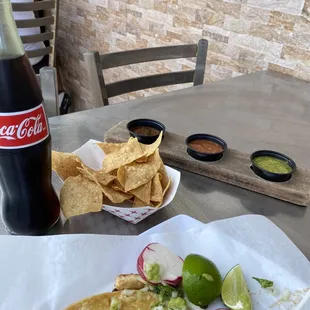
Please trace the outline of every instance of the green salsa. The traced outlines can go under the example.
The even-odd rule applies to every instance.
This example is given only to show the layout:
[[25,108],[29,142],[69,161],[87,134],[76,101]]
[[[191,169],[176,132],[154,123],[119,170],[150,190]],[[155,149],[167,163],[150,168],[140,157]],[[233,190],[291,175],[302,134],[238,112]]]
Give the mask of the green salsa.
[[282,174],[291,173],[292,169],[289,164],[285,161],[271,156],[259,156],[253,159],[253,163],[258,167],[263,169],[269,172]]

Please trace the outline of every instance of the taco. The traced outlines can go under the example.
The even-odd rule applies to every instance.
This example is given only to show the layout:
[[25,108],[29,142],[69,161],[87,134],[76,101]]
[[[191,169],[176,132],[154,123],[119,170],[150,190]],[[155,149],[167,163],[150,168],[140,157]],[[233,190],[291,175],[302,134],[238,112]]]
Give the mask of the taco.
[[152,306],[159,302],[159,295],[153,292],[148,291],[147,287],[140,276],[135,274],[124,274],[117,277],[115,281],[115,291],[101,294],[86,298],[73,304],[66,308],[66,310],[119,310],[123,309],[132,310],[139,309],[144,310],[148,310],[152,308]]
[[137,274],[124,274],[117,277],[115,281],[115,288],[113,292],[105,293],[86,298],[71,305],[64,310],[137,310],[135,309],[144,310],[163,310],[163,301],[167,301],[169,303],[173,302],[173,307],[170,309],[181,310],[186,310],[187,308],[184,303],[180,289],[162,285],[162,284],[150,286]]
[[69,306],[66,310],[120,310],[124,309],[129,310],[134,310],[138,309],[143,310],[148,310],[152,309],[153,305],[159,302],[159,295],[151,292],[145,292],[137,290],[126,290],[122,291],[117,291],[109,293],[105,293],[93,296],[82,300]]

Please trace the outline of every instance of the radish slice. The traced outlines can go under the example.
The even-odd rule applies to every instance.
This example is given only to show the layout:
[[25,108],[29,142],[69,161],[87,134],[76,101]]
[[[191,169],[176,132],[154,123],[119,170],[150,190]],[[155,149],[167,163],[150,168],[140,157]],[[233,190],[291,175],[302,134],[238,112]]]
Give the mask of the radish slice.
[[137,270],[141,277],[146,281],[150,283],[155,285],[160,283],[175,286],[179,285],[182,279],[182,273],[183,261],[181,258],[170,251],[165,247],[158,243],[152,243],[146,246],[142,252],[139,256],[137,262]]

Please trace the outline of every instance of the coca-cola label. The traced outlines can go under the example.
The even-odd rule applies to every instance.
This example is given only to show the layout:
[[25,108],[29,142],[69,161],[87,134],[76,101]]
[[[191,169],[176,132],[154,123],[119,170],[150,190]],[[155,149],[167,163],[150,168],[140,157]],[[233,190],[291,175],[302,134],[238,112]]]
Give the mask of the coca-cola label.
[[49,132],[48,125],[45,113],[42,104],[34,108],[28,110],[10,113],[0,113],[0,149],[15,149],[28,147],[39,143],[45,139],[49,136]]

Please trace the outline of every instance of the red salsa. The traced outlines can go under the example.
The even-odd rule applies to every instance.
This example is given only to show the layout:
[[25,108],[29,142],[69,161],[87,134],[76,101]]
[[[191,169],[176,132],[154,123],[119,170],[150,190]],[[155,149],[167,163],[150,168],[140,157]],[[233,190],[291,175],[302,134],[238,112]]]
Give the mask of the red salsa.
[[215,142],[209,140],[203,139],[196,139],[198,140],[194,140],[189,143],[190,148],[198,152],[203,153],[213,154],[222,152],[224,150],[222,146]]

